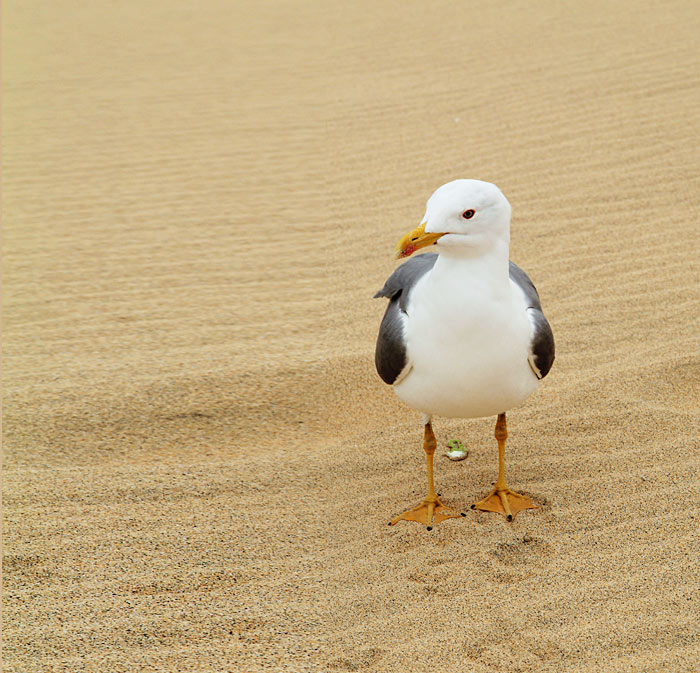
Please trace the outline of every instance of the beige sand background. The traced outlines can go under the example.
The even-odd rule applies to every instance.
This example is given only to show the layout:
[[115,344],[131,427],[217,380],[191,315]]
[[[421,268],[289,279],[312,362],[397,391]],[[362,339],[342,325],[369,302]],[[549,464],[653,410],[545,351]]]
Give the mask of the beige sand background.
[[[700,8],[694,2],[188,2],[134,3],[10,1],[4,5],[4,658],[6,671],[383,671],[696,671],[700,663],[698,596],[699,381]],[[422,497],[425,486],[420,417],[400,404],[374,373],[372,348],[385,302],[370,298],[395,266],[391,253],[398,237],[419,223],[425,200],[438,185],[456,177],[477,177],[499,184],[514,205],[512,256],[537,283],[557,338],[558,360],[537,396],[509,415],[511,485],[530,494],[542,506],[508,523],[494,515],[472,513],[427,532],[419,525],[386,526],[388,519]],[[435,461],[439,489],[450,503],[463,508],[486,493],[498,467],[492,420],[438,422],[439,443],[458,436],[472,451],[466,462]]]

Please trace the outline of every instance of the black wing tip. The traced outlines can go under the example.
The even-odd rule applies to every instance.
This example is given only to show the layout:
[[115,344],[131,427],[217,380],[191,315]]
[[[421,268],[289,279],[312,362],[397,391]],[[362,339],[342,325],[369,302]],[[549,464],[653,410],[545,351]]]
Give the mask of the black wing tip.
[[377,371],[381,379],[385,384],[389,385],[393,385],[396,380],[398,376],[393,377],[389,375],[384,374],[383,372],[378,369],[377,370]]
[[405,355],[403,352],[393,355],[385,349],[381,347],[380,343],[378,342],[375,354],[375,365],[377,373],[383,382],[388,385],[393,385],[398,378],[405,365]]
[[547,319],[541,311],[537,311],[535,314],[537,318],[535,339],[532,345],[535,358],[535,363],[540,372],[540,379],[545,378],[551,369],[555,359],[555,342],[553,332]]

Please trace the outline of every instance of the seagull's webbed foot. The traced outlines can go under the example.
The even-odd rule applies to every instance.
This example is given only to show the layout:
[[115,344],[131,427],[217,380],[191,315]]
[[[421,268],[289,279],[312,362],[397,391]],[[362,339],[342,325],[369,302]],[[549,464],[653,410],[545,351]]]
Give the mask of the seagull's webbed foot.
[[497,440],[499,449],[499,471],[498,478],[491,493],[485,498],[473,504],[471,509],[477,509],[481,511],[496,512],[505,515],[508,521],[512,521],[515,515],[522,510],[538,508],[527,497],[513,491],[507,486],[505,478],[505,446],[507,437],[506,416],[503,412],[498,417],[495,430],[495,436]]
[[481,511],[496,512],[504,515],[511,522],[515,515],[519,512],[526,509],[537,508],[537,505],[533,504],[531,500],[525,496],[513,491],[507,487],[500,489],[494,488],[488,496],[472,505],[472,509],[476,509]]
[[419,505],[404,512],[393,519],[388,525],[394,525],[402,520],[413,521],[426,525],[428,530],[432,530],[433,525],[450,518],[458,518],[464,514],[455,513],[446,505],[441,501],[437,495],[432,496],[428,495]]
[[415,521],[426,525],[428,530],[432,530],[433,525],[450,518],[456,518],[466,515],[451,512],[447,506],[442,502],[435,491],[433,476],[433,459],[436,448],[436,441],[430,420],[425,423],[424,434],[424,449],[426,454],[428,483],[428,493],[421,503],[399,515],[389,522],[389,525],[395,525],[399,520]]

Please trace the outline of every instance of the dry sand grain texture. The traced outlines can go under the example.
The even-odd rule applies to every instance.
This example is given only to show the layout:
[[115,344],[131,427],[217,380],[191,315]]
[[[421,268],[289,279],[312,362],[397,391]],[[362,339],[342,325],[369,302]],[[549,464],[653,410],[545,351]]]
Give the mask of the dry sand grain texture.
[[[693,2],[189,2],[131,3],[10,0],[4,6],[4,657],[6,672],[257,671],[480,672],[503,671],[698,671],[699,380],[700,6]],[[432,530],[405,523],[388,529],[388,519],[422,497],[425,483],[419,414],[402,407],[372,369],[374,340],[384,304],[371,296],[394,267],[391,252],[398,237],[418,223],[431,190],[454,177],[475,177],[499,183],[514,207],[512,257],[534,277],[557,337],[558,360],[537,396],[509,415],[511,485],[528,493],[542,506],[508,523],[494,515],[472,513]],[[436,420],[439,443],[458,436],[472,451],[464,463],[436,460],[437,483],[448,502],[463,507],[486,493],[498,467],[492,420]]]

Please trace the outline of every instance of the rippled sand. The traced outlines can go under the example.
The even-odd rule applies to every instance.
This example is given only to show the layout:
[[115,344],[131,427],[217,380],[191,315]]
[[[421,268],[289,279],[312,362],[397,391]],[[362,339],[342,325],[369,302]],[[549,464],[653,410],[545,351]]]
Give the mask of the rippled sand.
[[[454,671],[696,671],[700,665],[697,607],[700,386],[699,237],[700,12],[694,3],[342,3],[292,2],[55,3],[5,2],[3,20],[4,418],[4,659],[7,672],[80,671]],[[437,186],[459,176],[497,182],[513,205],[512,257],[536,282],[557,338],[558,360],[537,396],[509,415],[509,478],[542,506],[508,523],[494,515],[472,513],[433,529],[385,522],[422,497],[425,483],[420,416],[403,407],[373,371],[374,339],[385,304],[370,298],[394,267],[392,247],[422,217],[425,200]],[[436,482],[447,501],[460,508],[485,495],[497,472],[493,419],[459,422],[436,419],[438,442],[458,437],[471,449],[464,463],[436,458]]]

